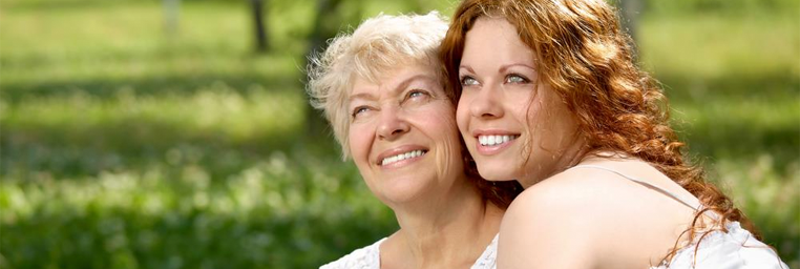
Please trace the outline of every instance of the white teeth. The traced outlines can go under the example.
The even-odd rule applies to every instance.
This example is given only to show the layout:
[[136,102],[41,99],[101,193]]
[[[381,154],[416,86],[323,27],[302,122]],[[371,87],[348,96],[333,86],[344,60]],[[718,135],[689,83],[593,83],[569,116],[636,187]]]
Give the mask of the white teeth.
[[416,150],[408,152],[404,153],[401,153],[397,155],[385,158],[382,160],[381,165],[385,165],[400,161],[417,157],[421,156],[425,153],[421,150]]
[[478,137],[479,143],[483,146],[491,146],[506,143],[515,139],[519,137],[518,135],[490,135],[486,136],[482,135]]

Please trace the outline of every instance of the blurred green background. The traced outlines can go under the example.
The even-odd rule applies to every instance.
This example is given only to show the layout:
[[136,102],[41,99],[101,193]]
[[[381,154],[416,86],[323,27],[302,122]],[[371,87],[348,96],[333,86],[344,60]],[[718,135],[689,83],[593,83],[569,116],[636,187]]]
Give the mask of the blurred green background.
[[[185,0],[174,14],[167,3],[151,0],[3,0],[0,4],[0,264],[0,268],[314,268],[391,233],[397,227],[392,213],[369,193],[352,164],[342,164],[329,130],[307,106],[303,90],[305,57],[311,46],[341,30],[350,30],[363,19],[380,13],[423,12],[436,9],[449,16],[456,1],[265,0],[263,7],[268,46],[266,52],[255,53],[251,3],[245,0]],[[718,183],[759,227],[767,243],[777,248],[790,267],[800,268],[800,2],[791,0],[646,0],[639,16],[637,36],[642,64],[662,82],[671,101],[673,119],[681,137],[689,142],[691,155],[707,167],[711,180]],[[170,27],[168,13],[178,19]]]

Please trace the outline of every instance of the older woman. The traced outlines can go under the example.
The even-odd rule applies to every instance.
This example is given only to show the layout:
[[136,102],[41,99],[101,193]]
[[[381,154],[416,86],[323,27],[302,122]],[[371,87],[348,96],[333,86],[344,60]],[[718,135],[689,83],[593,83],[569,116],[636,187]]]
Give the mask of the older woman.
[[621,31],[614,10],[604,0],[466,0],[458,7],[442,48],[442,56],[448,76],[459,99],[457,111],[458,126],[482,176],[493,181],[518,180],[527,189],[511,204],[501,226],[498,254],[498,268],[646,268],[650,266],[680,268],[787,268],[771,248],[759,241],[758,237],[740,226],[753,227],[726,195],[704,180],[701,169],[686,162],[681,155],[682,142],[678,141],[668,124],[662,95],[657,83],[634,64],[628,37]]
[[351,34],[340,35],[332,41],[324,53],[311,59],[308,90],[316,107],[322,109],[332,126],[345,158],[352,158],[367,185],[374,195],[393,210],[401,228],[393,234],[321,268],[493,268],[496,236],[504,210],[518,192],[510,185],[488,184],[474,173],[467,173],[468,163],[462,154],[463,146],[455,121],[455,108],[453,96],[447,95],[437,54],[440,43],[447,29],[447,24],[436,12],[423,16],[379,16],[365,21]]

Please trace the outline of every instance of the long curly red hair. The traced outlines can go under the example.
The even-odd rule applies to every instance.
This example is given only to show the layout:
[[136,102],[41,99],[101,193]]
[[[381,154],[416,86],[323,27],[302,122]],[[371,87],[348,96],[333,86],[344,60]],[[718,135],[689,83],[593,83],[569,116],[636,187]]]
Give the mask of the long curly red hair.
[[[579,123],[579,131],[588,143],[586,154],[602,151],[619,152],[646,161],[698,198],[706,210],[710,210],[721,216],[715,226],[724,228],[727,221],[738,221],[749,230],[755,232],[755,227],[716,186],[705,181],[703,169],[688,162],[682,151],[685,144],[679,141],[668,123],[669,118],[667,101],[656,81],[636,65],[630,37],[620,29],[615,9],[603,0],[465,0],[458,7],[441,49],[441,56],[452,97],[458,100],[461,92],[458,71],[464,49],[466,35],[477,19],[485,16],[502,17],[517,28],[519,37],[534,53],[541,82],[549,84],[562,98]],[[687,231],[691,243],[695,238],[698,230],[708,228],[698,221],[703,212],[697,212],[691,227]],[[680,247],[678,242],[665,258],[668,262]]]

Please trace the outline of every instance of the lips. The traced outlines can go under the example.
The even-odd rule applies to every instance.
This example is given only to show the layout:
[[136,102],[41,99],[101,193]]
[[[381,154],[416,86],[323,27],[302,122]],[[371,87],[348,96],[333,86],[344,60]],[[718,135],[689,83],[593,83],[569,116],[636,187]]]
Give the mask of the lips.
[[381,161],[381,165],[383,166],[400,161],[407,159],[410,159],[419,157],[425,154],[427,152],[420,150],[416,150],[408,152],[404,153],[401,153],[397,155],[385,158]]
[[492,146],[507,143],[514,140],[520,136],[518,135],[480,135],[479,137],[478,135],[478,140],[481,146]]
[[404,163],[418,159],[423,156],[428,152],[428,149],[420,146],[401,146],[385,151],[378,155],[377,162],[376,160],[377,165],[384,167],[387,166],[393,166],[400,165]]
[[498,153],[509,146],[512,145],[515,140],[520,137],[520,133],[515,133],[502,130],[479,130],[472,133],[476,139],[476,148],[479,154],[486,155],[492,155]]

